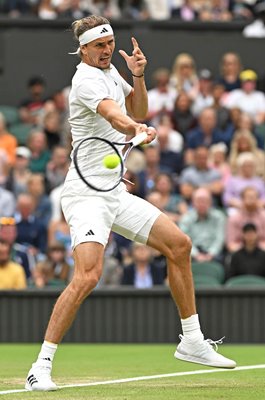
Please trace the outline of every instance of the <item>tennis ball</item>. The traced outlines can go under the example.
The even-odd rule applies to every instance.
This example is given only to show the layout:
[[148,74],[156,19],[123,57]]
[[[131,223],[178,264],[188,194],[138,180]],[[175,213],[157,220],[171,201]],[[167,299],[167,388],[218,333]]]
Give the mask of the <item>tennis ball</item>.
[[109,169],[113,169],[117,167],[119,165],[120,161],[120,159],[118,155],[116,154],[111,154],[113,155],[108,155],[104,157],[103,161],[103,165],[107,168]]

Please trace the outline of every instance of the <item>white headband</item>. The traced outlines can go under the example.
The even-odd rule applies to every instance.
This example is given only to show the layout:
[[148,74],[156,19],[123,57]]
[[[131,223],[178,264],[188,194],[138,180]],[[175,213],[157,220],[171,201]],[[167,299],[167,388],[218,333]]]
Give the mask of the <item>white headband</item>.
[[[108,24],[104,24],[95,27],[86,31],[78,37],[80,45],[84,45],[102,37],[113,35],[113,31],[111,26]],[[76,52],[72,53],[67,53],[70,54],[79,54],[80,52],[80,48],[78,48]]]

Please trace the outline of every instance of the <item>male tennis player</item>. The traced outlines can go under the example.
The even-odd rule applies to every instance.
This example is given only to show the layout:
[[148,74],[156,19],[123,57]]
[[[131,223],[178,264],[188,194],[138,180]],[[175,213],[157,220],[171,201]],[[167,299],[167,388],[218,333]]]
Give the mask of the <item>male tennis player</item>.
[[[190,259],[191,243],[188,237],[181,232],[173,222],[150,203],[127,192],[123,183],[112,191],[107,193],[97,192],[87,187],[79,178],[72,163],[67,176],[62,195],[62,206],[64,214],[70,226],[75,266],[74,276],[71,282],[61,295],[55,305],[37,361],[33,364],[26,381],[26,389],[45,391],[58,389],[51,378],[52,363],[57,346],[72,323],[81,304],[98,283],[102,270],[104,247],[112,230],[134,241],[145,243],[161,252],[167,257],[169,283],[173,298],[178,308],[182,323],[183,335],[175,353],[176,358],[215,367],[234,368],[237,364],[217,353],[210,344],[216,344],[203,338],[196,309]],[[147,112],[147,95],[144,78],[144,72],[147,61],[135,38],[131,38],[133,49],[131,56],[122,50],[118,51],[125,60],[133,78],[133,88],[126,82],[111,63],[112,56],[115,46],[114,34],[108,20],[99,16],[89,16],[73,23],[73,31],[79,42],[78,52],[81,61],[73,78],[69,100],[70,104],[70,120],[74,149],[80,140],[89,135],[102,137],[112,141],[121,141],[125,135],[137,135],[142,132],[148,133],[146,144],[155,138],[155,130],[132,119],[143,119]]]

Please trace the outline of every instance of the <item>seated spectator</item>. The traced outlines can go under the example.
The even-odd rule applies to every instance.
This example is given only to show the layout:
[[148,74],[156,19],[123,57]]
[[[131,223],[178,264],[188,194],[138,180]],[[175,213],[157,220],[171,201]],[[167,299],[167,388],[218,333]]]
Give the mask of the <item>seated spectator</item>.
[[61,140],[60,123],[60,115],[58,111],[57,110],[53,110],[46,113],[43,119],[43,130],[46,136],[47,142],[47,147],[50,151],[51,150],[56,146],[60,144]]
[[16,224],[17,222],[17,242],[24,245],[29,249],[31,254],[38,260],[42,255],[46,253],[47,245],[47,230],[45,226],[38,219],[34,214],[35,210],[35,204],[34,199],[31,195],[27,193],[23,193],[18,196],[17,203]]
[[54,4],[52,0],[41,0],[39,1],[38,12],[38,16],[40,19],[47,20],[53,20],[57,18],[57,13]]
[[31,174],[28,181],[27,186],[28,192],[34,200],[35,208],[34,212],[34,216],[47,228],[50,221],[52,212],[51,207],[51,202],[49,196],[45,192],[45,178],[43,174]]
[[131,1],[127,1],[123,2],[122,7],[122,17],[127,19],[140,20],[145,20],[149,18],[149,14],[147,8],[147,6],[144,0],[129,0]]
[[260,197],[260,203],[265,207],[265,183],[263,179],[256,175],[256,162],[255,157],[252,153],[244,152],[239,155],[237,161],[237,173],[229,178],[224,189],[223,198],[223,202],[224,206],[228,208],[232,213],[234,209],[240,208],[242,204],[241,194],[243,190],[247,187],[252,187],[256,189]]
[[153,75],[154,87],[147,92],[148,96],[148,113],[146,119],[150,125],[156,127],[158,124],[161,117],[165,114],[169,114],[173,109],[174,104],[177,94],[176,90],[170,87],[169,85],[170,71],[164,68],[160,68],[155,71]]
[[227,97],[224,104],[229,109],[237,107],[242,111],[250,114],[254,122],[258,125],[264,122],[265,114],[265,95],[262,91],[256,90],[257,75],[255,71],[248,69],[250,70],[245,70],[240,73],[241,88],[231,91]]
[[198,127],[195,128],[187,133],[186,140],[186,145],[187,149],[185,153],[185,160],[187,164],[192,164],[194,161],[194,150],[200,146],[210,147],[213,144],[220,142],[225,142],[225,138],[223,133],[217,127],[217,122],[216,111],[212,108],[205,108],[199,116],[198,122]]
[[198,188],[193,194],[192,199],[193,209],[190,210],[181,218],[179,223],[180,229],[190,237],[192,241],[192,248],[191,255],[194,260],[200,262],[216,260],[221,262],[223,254],[225,237],[225,216],[223,212],[212,207],[212,197],[210,191],[204,188]]
[[192,111],[196,118],[198,118],[198,117],[205,108],[212,107],[214,103],[214,100],[212,92],[213,86],[213,77],[211,71],[207,69],[201,69],[198,74],[199,82],[199,86],[197,95],[193,102],[192,107]]
[[239,154],[243,153],[248,152],[253,154],[255,158],[257,167],[256,170],[258,176],[265,177],[265,152],[257,147],[257,140],[250,131],[246,130],[240,130],[235,132],[234,136],[231,142],[231,147],[229,157],[229,162],[231,169],[232,173],[235,174],[237,170],[237,162]]
[[19,290],[21,289],[25,289],[27,285],[26,282],[26,276],[23,267],[15,262],[11,261],[11,245],[7,242],[0,238],[0,290],[8,290],[15,289]]
[[113,232],[111,232],[104,254],[104,260],[101,278],[96,288],[112,285],[116,285],[114,286],[120,285],[123,269],[121,264],[122,260],[122,255],[115,239],[115,236]]
[[227,222],[226,243],[226,247],[229,252],[234,252],[240,249],[243,245],[243,236],[242,232],[243,226],[247,223],[251,223],[255,225],[257,230],[258,238],[258,246],[264,250],[265,250],[265,210],[261,206],[260,202],[260,198],[258,192],[255,188],[251,187],[246,187],[241,194],[241,207],[233,215],[229,216]]
[[100,15],[108,19],[116,19],[120,18],[121,14],[118,4],[118,0],[96,0],[98,1],[92,0],[86,0],[84,10],[85,11],[89,14]]
[[194,6],[194,1],[192,0],[184,0],[180,2],[180,6],[175,8],[176,7],[173,8],[171,13],[172,17],[176,17],[182,19],[180,20],[188,21],[192,21],[196,19],[197,19],[198,15],[197,11]]
[[165,276],[165,270],[157,266],[152,264],[152,250],[148,246],[138,243],[134,243],[132,249],[132,263],[124,268],[122,277],[121,282],[122,285],[133,285],[134,287],[143,289],[146,288],[150,288],[156,285],[160,285],[164,284]]
[[229,21],[232,19],[232,15],[230,11],[228,10],[227,3],[225,0],[213,0],[209,2],[208,1],[206,5],[200,9],[199,15],[199,19],[203,21]]
[[19,109],[20,115],[22,122],[30,124],[37,126],[41,124],[43,115],[43,111],[45,103],[45,99],[44,95],[46,84],[43,78],[38,76],[34,76],[29,79],[28,83],[29,97],[21,102]]
[[5,150],[4,150],[0,148],[0,186],[5,186],[7,181],[10,168],[8,161],[8,158],[6,153]]
[[43,131],[39,130],[35,130],[30,133],[28,140],[28,147],[31,152],[31,157],[30,161],[29,168],[33,173],[41,173],[45,174],[47,165],[50,159],[50,152],[47,148],[47,142],[46,137]]
[[15,154],[17,145],[17,141],[15,137],[10,133],[7,130],[5,119],[4,115],[0,112],[0,149],[4,151],[7,157],[7,164],[9,167],[13,165],[15,161]]
[[64,181],[70,165],[70,159],[69,154],[66,148],[62,146],[55,146],[51,154],[51,160],[47,163],[46,172],[46,179],[49,192],[63,183]]
[[183,91],[186,92],[191,99],[195,99],[198,92],[198,79],[195,62],[193,58],[190,54],[186,53],[180,53],[175,59],[172,70],[170,79],[170,83],[171,87],[175,89],[179,93]]
[[2,217],[0,220],[0,239],[6,241],[11,247],[11,258],[15,263],[20,264],[23,268],[25,272],[27,279],[31,276],[31,272],[35,266],[35,260],[28,250],[27,247],[20,244],[16,242],[17,236],[17,230],[16,223],[14,218],[10,218]]
[[175,101],[174,107],[171,116],[172,121],[174,129],[182,134],[185,142],[186,140],[186,135],[189,130],[196,127],[197,121],[191,111],[192,101],[185,91],[179,93]]
[[48,245],[50,245],[55,242],[62,243],[64,246],[66,254],[66,259],[68,263],[68,264],[73,265],[73,256],[71,243],[70,228],[65,219],[64,216],[63,212],[61,210],[60,219],[50,221],[48,228]]
[[51,216],[51,221],[56,220],[60,220],[61,216],[61,195],[63,188],[63,184],[60,185],[52,190],[49,195],[51,202],[52,215]]
[[228,111],[230,111],[230,116],[233,127],[234,132],[233,136],[236,132],[243,131],[250,131],[251,133],[255,138],[256,139],[258,148],[264,150],[264,146],[265,144],[264,139],[260,136],[259,131],[260,127],[262,130],[262,125],[255,125],[251,116],[247,113],[242,112],[239,108],[234,108]]
[[242,231],[242,238],[243,242],[242,246],[239,250],[232,254],[231,259],[230,266],[228,272],[228,279],[234,276],[245,275],[256,275],[260,276],[265,277],[265,251],[260,248],[258,244],[258,233],[255,224],[251,223],[248,223],[243,226]]
[[210,168],[215,170],[221,174],[223,187],[225,187],[225,185],[227,181],[231,175],[231,169],[226,156],[228,151],[227,147],[224,143],[220,142],[220,143],[215,144],[210,147],[209,158],[209,166]]
[[158,146],[149,145],[144,147],[144,153],[146,161],[145,169],[138,173],[139,182],[141,187],[141,193],[143,193],[143,197],[145,197],[149,192],[153,190],[154,186],[154,182],[157,175],[160,171],[160,154]]
[[186,213],[188,208],[187,204],[181,196],[175,192],[173,180],[169,174],[161,173],[157,175],[155,181],[154,192],[158,192],[160,196],[160,204],[159,208],[164,211],[173,222],[177,222],[182,214]]
[[[179,174],[183,168],[183,157],[181,151],[175,151],[176,147],[181,147],[181,143],[183,142],[181,135],[174,131],[170,125],[160,125],[157,129],[157,136],[156,141],[159,149],[160,157],[159,168],[160,166],[160,171],[172,174]],[[178,146],[175,145],[178,144]]]
[[29,169],[29,165],[31,154],[30,150],[26,147],[22,146],[18,146],[16,150],[16,156],[14,165],[11,169],[7,180],[5,186],[6,189],[11,191],[16,197],[21,193],[25,193],[27,190],[27,186],[28,180],[32,172]]
[[16,205],[16,201],[14,196],[13,193],[5,189],[0,186],[0,216],[4,216],[8,217],[13,216],[15,211]]
[[213,85],[212,91],[213,101],[213,108],[214,108],[216,112],[217,122],[217,128],[225,132],[229,130],[230,128],[231,132],[230,134],[232,138],[233,130],[233,125],[230,118],[230,113],[228,109],[223,106],[223,99],[225,95],[225,87],[222,83],[218,82],[214,82]]
[[239,76],[242,69],[242,65],[240,57],[237,53],[233,52],[227,52],[223,54],[220,65],[220,76],[217,81],[224,85],[226,93],[227,92],[231,92],[231,91],[236,89],[240,89],[241,85],[240,79]]
[[66,286],[69,282],[71,278],[71,266],[67,262],[65,256],[65,249],[63,244],[55,242],[48,247],[47,254],[45,259],[37,263],[35,268],[33,272],[33,285],[39,288],[50,286],[54,286],[61,287]]
[[265,36],[265,5],[264,0],[257,0],[254,7],[254,14],[255,18],[253,22],[252,22],[243,29],[243,36],[247,38],[264,38]]
[[194,165],[188,167],[183,170],[180,175],[179,180],[179,184],[180,192],[184,199],[189,203],[191,199],[193,193],[196,188],[202,187],[207,188],[211,193],[211,194],[217,198],[222,194],[223,189],[222,178],[221,174],[217,171],[210,168],[208,164],[209,160],[209,150],[205,147],[199,147],[195,150],[194,157]]

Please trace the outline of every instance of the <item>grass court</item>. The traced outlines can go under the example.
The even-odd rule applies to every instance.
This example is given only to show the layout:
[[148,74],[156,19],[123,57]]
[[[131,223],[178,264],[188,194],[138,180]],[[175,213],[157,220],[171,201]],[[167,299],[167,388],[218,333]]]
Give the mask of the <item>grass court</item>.
[[[40,345],[34,344],[0,344],[0,398],[14,400],[52,400],[84,399],[95,400],[174,400],[186,400],[190,398],[198,400],[265,400],[265,345],[223,345],[219,347],[220,353],[237,361],[239,367],[255,366],[255,369],[248,369],[225,371],[180,361],[174,358],[175,344],[156,345],[136,344],[61,344],[58,349],[53,367],[53,378],[57,385],[61,387],[57,392],[21,392],[4,394],[2,391],[23,390],[26,376],[40,349]],[[103,382],[123,379],[127,378],[140,378],[133,381],[103,384]],[[92,386],[80,386],[92,383],[100,383]],[[177,376],[160,376],[179,373]],[[77,385],[68,389],[65,385]],[[199,374],[192,373],[201,370]],[[190,375],[180,375],[186,372]]]

